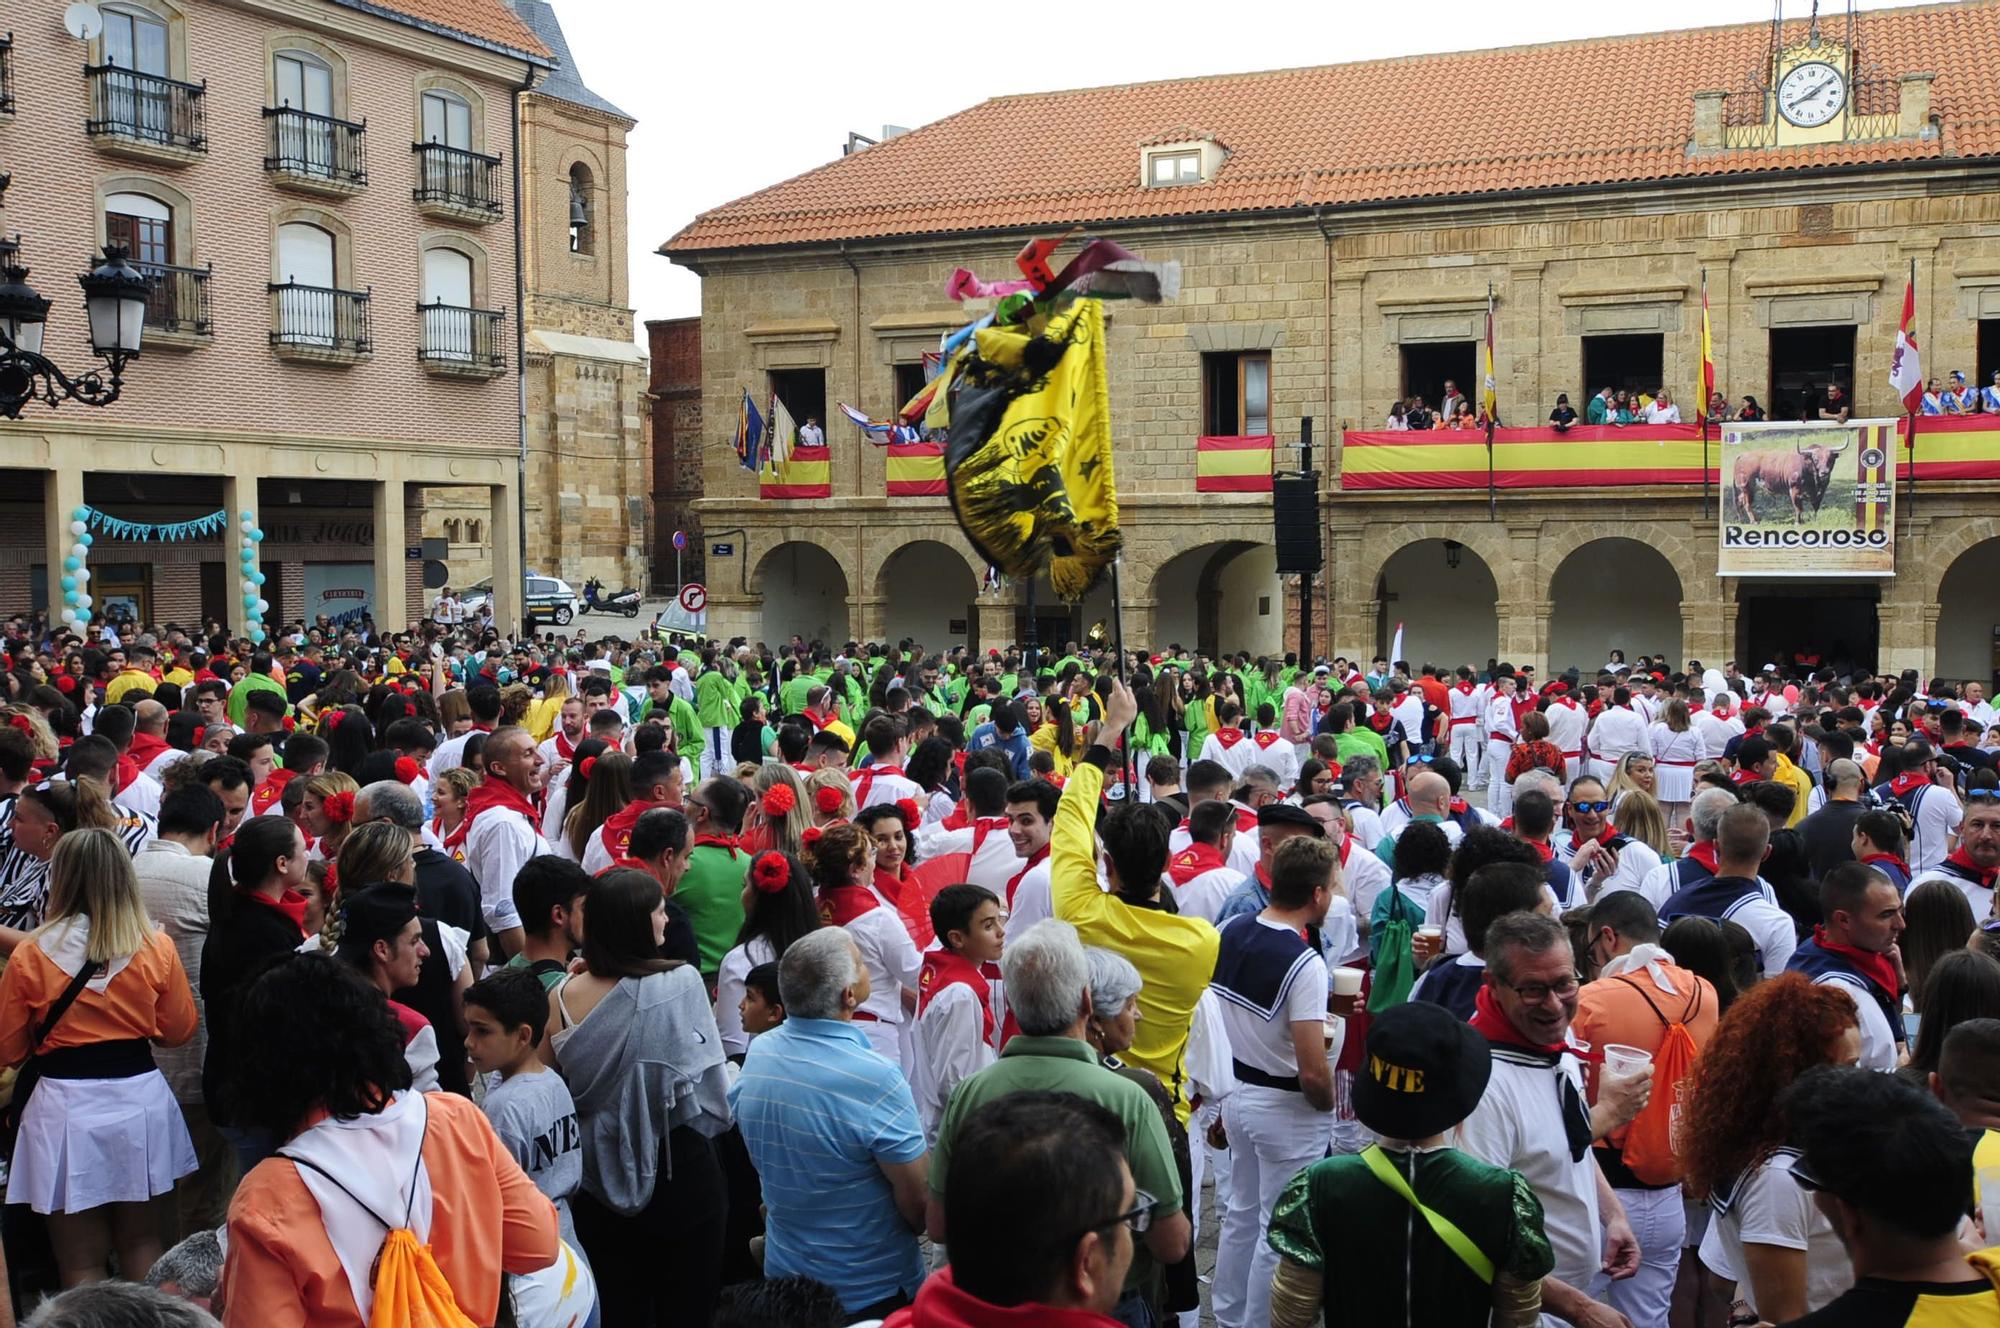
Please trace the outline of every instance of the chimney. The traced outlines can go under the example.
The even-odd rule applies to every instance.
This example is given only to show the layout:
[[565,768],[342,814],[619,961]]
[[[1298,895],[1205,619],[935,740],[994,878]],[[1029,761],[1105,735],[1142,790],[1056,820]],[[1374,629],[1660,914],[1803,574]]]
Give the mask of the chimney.
[[1724,104],[1728,94],[1723,91],[1707,91],[1694,93],[1693,149],[1697,151],[1721,150],[1725,145],[1724,134]]
[[1913,73],[1902,75],[1899,80],[1899,106],[1897,134],[1901,137],[1915,137],[1929,133],[1934,73]]

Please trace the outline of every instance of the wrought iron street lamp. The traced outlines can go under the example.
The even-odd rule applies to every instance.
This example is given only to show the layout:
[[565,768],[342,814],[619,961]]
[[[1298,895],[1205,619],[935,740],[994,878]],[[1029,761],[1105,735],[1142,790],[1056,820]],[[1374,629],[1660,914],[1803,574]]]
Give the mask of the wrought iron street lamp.
[[123,368],[139,355],[151,282],[128,262],[124,247],[106,245],[101,263],[78,279],[83,290],[92,351],[105,361],[103,369],[92,368],[72,379],[41,353],[50,302],[27,283],[28,270],[18,264],[19,240],[0,240],[0,416],[16,419],[27,402],[39,399],[54,407],[69,399],[93,406],[108,406],[121,395]]

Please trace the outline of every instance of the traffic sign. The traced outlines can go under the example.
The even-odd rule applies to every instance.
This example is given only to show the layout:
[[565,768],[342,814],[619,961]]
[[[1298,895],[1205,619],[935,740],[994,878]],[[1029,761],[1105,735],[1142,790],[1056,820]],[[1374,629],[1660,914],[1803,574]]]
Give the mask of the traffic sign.
[[685,532],[677,530],[672,534],[672,546],[677,550],[684,550],[687,546],[688,542],[688,538]]
[[706,608],[706,588],[700,583],[687,583],[681,590],[678,597],[679,606],[690,614],[701,614]]

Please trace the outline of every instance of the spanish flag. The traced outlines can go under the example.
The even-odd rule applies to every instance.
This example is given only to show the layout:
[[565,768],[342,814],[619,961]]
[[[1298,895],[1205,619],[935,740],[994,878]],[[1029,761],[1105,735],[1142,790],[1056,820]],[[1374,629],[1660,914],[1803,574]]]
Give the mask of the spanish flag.
[[831,497],[830,446],[822,444],[812,446],[796,445],[791,448],[789,457],[782,461],[770,460],[760,474],[760,499],[823,499]]
[[1235,437],[1200,437],[1198,441],[1196,493],[1271,493],[1273,488],[1272,478],[1274,435]]
[[1701,302],[1700,355],[1701,385],[1697,411],[1698,417],[1706,417],[1716,389],[1708,295],[1706,285],[1705,268],[1701,278]]
[[888,443],[885,469],[886,479],[886,496],[891,497],[927,497],[944,496],[948,493],[944,463],[944,444],[936,442]]

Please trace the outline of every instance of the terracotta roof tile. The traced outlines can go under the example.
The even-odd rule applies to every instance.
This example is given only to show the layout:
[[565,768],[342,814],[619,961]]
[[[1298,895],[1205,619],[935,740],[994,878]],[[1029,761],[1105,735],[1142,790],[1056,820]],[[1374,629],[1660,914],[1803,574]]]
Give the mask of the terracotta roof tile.
[[[1394,201],[1766,172],[1784,169],[2000,154],[2000,3],[1981,2],[1862,13],[1854,24],[1860,76],[1888,79],[1885,110],[1894,111],[1896,76],[1933,71],[1932,108],[1942,135],[1788,148],[1692,152],[1695,92],[1749,89],[1767,58],[1771,27],[1764,23],[996,98],[704,213],[661,247],[669,255],[833,240]],[[1139,184],[1139,147],[1211,135],[1231,150],[1212,180],[1197,184],[1148,189]],[[1822,35],[1843,39],[1842,18],[1822,21]],[[1786,43],[1804,40],[1806,24],[1786,24]]]
[[377,11],[414,20],[424,25],[471,37],[479,41],[547,60],[552,54],[530,27],[502,0],[335,0],[351,7]]

